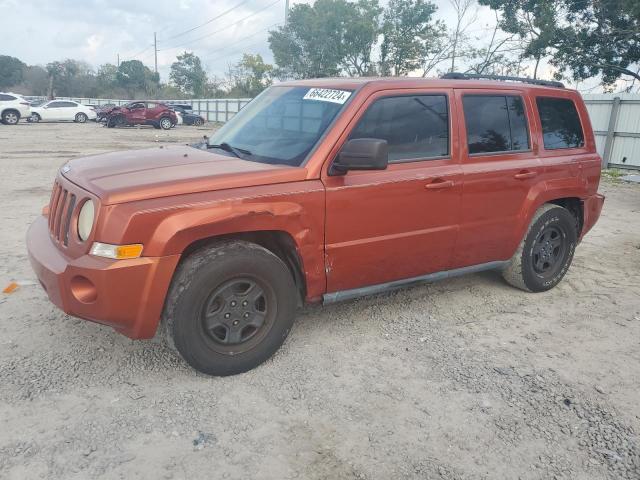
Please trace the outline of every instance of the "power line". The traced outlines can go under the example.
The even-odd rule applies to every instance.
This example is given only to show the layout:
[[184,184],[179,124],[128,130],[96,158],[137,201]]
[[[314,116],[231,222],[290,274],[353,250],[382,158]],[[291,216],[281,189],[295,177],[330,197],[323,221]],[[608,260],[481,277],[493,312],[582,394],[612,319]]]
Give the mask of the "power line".
[[179,33],[168,38],[165,40],[171,40],[179,37],[196,30],[205,26],[209,24],[227,14],[238,8],[250,0],[243,0],[238,4],[233,7],[214,17],[208,20],[204,23]]
[[269,26],[244,37],[224,47],[213,50],[208,50],[207,54],[215,53],[232,48],[246,40],[266,31],[276,26],[280,25],[281,21],[276,23]]
[[184,46],[204,39],[228,29],[258,14],[267,9],[280,2],[282,0],[276,0],[264,7],[239,20],[235,22],[230,24],[223,28],[202,36],[197,38],[175,46],[162,49],[159,49],[159,51],[171,50],[183,47]]

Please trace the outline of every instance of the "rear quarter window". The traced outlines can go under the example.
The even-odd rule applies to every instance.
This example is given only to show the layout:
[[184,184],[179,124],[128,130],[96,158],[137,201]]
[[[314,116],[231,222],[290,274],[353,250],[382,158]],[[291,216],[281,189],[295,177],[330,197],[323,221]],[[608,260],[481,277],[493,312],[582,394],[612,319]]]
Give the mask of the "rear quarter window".
[[570,99],[545,97],[537,97],[536,101],[543,133],[544,148],[548,150],[574,148],[579,148],[584,146],[584,135],[582,126],[574,101]]

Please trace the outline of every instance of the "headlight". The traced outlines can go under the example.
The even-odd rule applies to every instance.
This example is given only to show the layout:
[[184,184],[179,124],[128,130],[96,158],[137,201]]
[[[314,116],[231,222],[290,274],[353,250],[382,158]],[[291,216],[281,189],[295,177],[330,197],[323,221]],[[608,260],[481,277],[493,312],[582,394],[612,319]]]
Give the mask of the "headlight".
[[94,204],[92,200],[86,200],[81,209],[78,217],[78,221],[77,228],[79,237],[82,241],[86,241],[90,236],[94,220],[95,213]]

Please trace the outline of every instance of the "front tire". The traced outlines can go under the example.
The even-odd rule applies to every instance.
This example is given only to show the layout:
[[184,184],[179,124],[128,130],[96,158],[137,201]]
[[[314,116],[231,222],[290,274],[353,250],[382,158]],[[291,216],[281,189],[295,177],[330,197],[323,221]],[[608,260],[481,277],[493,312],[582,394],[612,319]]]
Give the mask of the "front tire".
[[202,126],[204,122],[203,121],[201,118],[196,118],[195,120],[194,118],[193,125],[196,126]]
[[29,117],[29,122],[34,123],[39,123],[41,120],[40,114],[34,113]]
[[507,266],[503,271],[503,276],[508,283],[523,290],[531,292],[542,292],[551,289],[561,281],[571,264],[577,242],[576,220],[572,214],[565,208],[552,204],[545,204],[537,210],[527,232]]
[[272,356],[284,342],[292,326],[298,298],[298,292],[289,269],[279,257],[262,247],[245,241],[232,241],[205,247],[193,253],[181,263],[175,275],[164,309],[163,320],[166,335],[187,363],[197,370],[206,374],[220,376],[239,374],[256,367]]
[[75,116],[75,122],[80,123],[86,123],[87,119],[88,119],[87,115],[81,112]]

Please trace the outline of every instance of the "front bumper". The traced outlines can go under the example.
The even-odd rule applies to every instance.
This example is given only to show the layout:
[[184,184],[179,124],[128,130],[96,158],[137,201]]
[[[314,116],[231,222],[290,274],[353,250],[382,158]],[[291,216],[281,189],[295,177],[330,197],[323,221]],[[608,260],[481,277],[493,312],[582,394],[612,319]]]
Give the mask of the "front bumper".
[[46,217],[41,216],[30,227],[27,234],[27,247],[31,264],[41,284],[54,304],[70,315],[110,326],[120,333],[135,339],[150,338],[154,336],[160,319],[167,291],[180,256],[174,255],[163,257],[144,257],[128,260],[113,260],[86,255],[73,259],[66,256],[51,240]]
[[584,207],[583,212],[584,216],[583,221],[583,226],[580,238],[584,237],[595,224],[599,218],[604,204],[605,196],[601,194],[596,194],[589,197],[584,200]]

